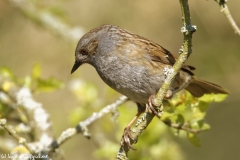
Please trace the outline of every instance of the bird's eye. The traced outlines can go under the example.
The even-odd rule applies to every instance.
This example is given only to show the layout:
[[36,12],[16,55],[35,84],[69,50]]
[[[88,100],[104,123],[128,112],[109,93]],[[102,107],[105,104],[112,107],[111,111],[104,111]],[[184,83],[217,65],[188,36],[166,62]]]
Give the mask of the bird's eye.
[[87,51],[85,50],[81,50],[81,54],[83,55],[87,55]]

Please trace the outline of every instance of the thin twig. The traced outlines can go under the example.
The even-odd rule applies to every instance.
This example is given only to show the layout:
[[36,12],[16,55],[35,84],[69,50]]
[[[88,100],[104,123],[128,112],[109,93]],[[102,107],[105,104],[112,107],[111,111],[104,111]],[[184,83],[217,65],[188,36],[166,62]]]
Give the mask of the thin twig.
[[[180,0],[180,4],[182,12],[182,16],[183,26],[181,30],[184,36],[184,40],[182,48],[180,50],[180,55],[171,69],[167,68],[164,69],[168,71],[166,75],[166,78],[160,89],[157,94],[155,99],[155,103],[158,107],[155,108],[160,111],[161,111],[161,107],[163,102],[164,97],[174,78],[185,62],[191,53],[193,51],[191,50],[192,44],[192,35],[196,30],[196,26],[192,26],[191,23],[190,13],[188,4],[188,0]],[[146,128],[151,121],[153,119],[154,115],[148,112],[145,112],[138,120],[138,124],[136,129],[131,135],[133,139],[133,140],[129,142],[132,144],[137,140],[140,135]],[[117,154],[116,159],[119,160],[125,160],[129,159],[127,154],[129,150],[127,146],[121,146]]]
[[236,35],[237,34],[239,37],[240,35],[240,30],[238,26],[232,16],[229,10],[227,5],[226,4],[227,0],[215,0],[220,6],[221,7],[221,11],[225,16],[229,22],[233,29]]
[[0,126],[1,126],[11,135],[17,140],[18,140],[19,144],[21,144],[28,149],[30,153],[34,154],[34,151],[32,150],[31,149],[28,145],[25,138],[22,137],[17,134],[17,132],[7,125],[7,120],[5,119],[0,119]]
[[58,147],[63,144],[66,140],[72,137],[78,133],[82,133],[86,138],[90,138],[90,135],[87,128],[89,125],[101,118],[110,113],[112,113],[116,112],[117,108],[122,104],[127,101],[128,98],[124,96],[121,96],[118,100],[113,103],[109,105],[108,105],[102,109],[98,112],[92,114],[92,116],[91,116],[85,120],[81,122],[74,128],[70,128],[64,131],[56,141],[52,143],[51,149],[49,150],[52,150]]
[[202,131],[202,129],[195,129],[189,128],[189,123],[186,123],[182,125],[170,123],[166,121],[163,121],[165,124],[169,126],[178,130],[183,130],[194,134],[198,133]]
[[192,48],[191,50],[192,44],[192,35],[196,30],[196,26],[193,26],[191,23],[190,13],[188,4],[188,0],[180,0],[180,4],[182,12],[183,27],[181,29],[182,34],[183,32],[184,38],[183,45],[181,49],[180,50],[180,55],[171,69],[168,69],[168,73],[164,82],[157,94],[156,96],[155,103],[158,105],[156,106],[161,106],[165,95],[172,82],[179,71],[189,56],[192,52]]
[[33,20],[33,22],[40,24],[44,27],[50,30],[51,30],[51,32],[61,36],[61,37],[70,41],[74,42],[78,41],[81,36],[85,33],[84,29],[80,27],[72,27],[65,23],[64,22],[60,17],[58,17],[46,10],[41,9],[41,7],[37,8],[35,3],[37,2],[30,0],[8,0],[8,1],[21,11],[24,15]]

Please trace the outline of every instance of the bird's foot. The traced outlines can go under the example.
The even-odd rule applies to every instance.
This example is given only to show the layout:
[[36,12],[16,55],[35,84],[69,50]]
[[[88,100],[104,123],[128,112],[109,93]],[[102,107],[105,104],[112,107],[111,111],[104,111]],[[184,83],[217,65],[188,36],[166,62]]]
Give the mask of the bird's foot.
[[121,146],[125,147],[123,146],[127,145],[127,147],[133,150],[137,150],[135,148],[134,149],[131,143],[131,141],[134,141],[133,137],[131,135],[131,131],[130,127],[126,127],[124,130],[121,141]]
[[154,114],[159,118],[161,117],[162,112],[163,112],[161,108],[159,109],[161,110],[154,108],[157,106],[155,102],[155,95],[151,95],[148,100],[147,109],[149,113],[153,113]]

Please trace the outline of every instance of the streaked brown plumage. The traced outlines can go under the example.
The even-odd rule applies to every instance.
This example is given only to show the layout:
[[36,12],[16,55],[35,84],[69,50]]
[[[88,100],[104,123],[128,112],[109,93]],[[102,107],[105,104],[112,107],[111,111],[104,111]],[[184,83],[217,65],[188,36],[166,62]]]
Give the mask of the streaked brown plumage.
[[[156,94],[166,77],[164,70],[171,68],[177,59],[166,49],[154,42],[113,25],[103,25],[92,30],[83,36],[78,43],[75,54],[75,58],[76,60],[71,72],[72,74],[82,63],[87,63],[93,66],[97,71],[102,80],[111,87],[120,93],[126,96],[137,103],[140,112],[142,112],[145,105],[149,103],[149,97]],[[175,93],[183,89],[188,90],[194,97],[200,97],[204,94],[215,93],[229,94],[218,85],[195,78],[192,72],[195,68],[185,64],[175,78],[169,90],[174,94]],[[124,135],[122,140],[126,142],[129,135]],[[128,134],[131,124],[127,128],[128,132],[123,134]]]

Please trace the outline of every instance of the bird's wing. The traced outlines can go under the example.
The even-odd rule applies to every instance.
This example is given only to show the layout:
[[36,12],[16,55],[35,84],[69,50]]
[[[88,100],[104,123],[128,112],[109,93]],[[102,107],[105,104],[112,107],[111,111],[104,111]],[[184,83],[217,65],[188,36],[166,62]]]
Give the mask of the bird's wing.
[[[166,49],[159,45],[155,43],[150,41],[147,48],[148,53],[151,58],[152,61],[163,63],[163,64],[174,65],[174,64],[176,61],[176,57],[170,52]],[[194,75],[191,70],[195,70],[195,67],[188,65],[183,65],[182,70],[189,73],[190,75]]]
[[[173,66],[176,61],[176,57],[170,52],[169,51],[158,44],[152,41],[140,36],[133,34],[130,35],[134,37],[133,40],[134,40],[133,44],[137,44],[138,48],[141,48],[145,50],[147,54],[146,53],[147,57],[144,57],[150,60],[155,64],[159,62],[164,64]],[[183,65],[182,70],[190,74],[190,75],[194,75],[192,72],[192,70],[195,70],[195,67],[188,65]]]
[[176,58],[167,50],[159,45],[151,42],[149,42],[147,49],[147,51],[149,55],[150,56],[152,61],[164,63],[163,64],[173,65],[176,61]]

